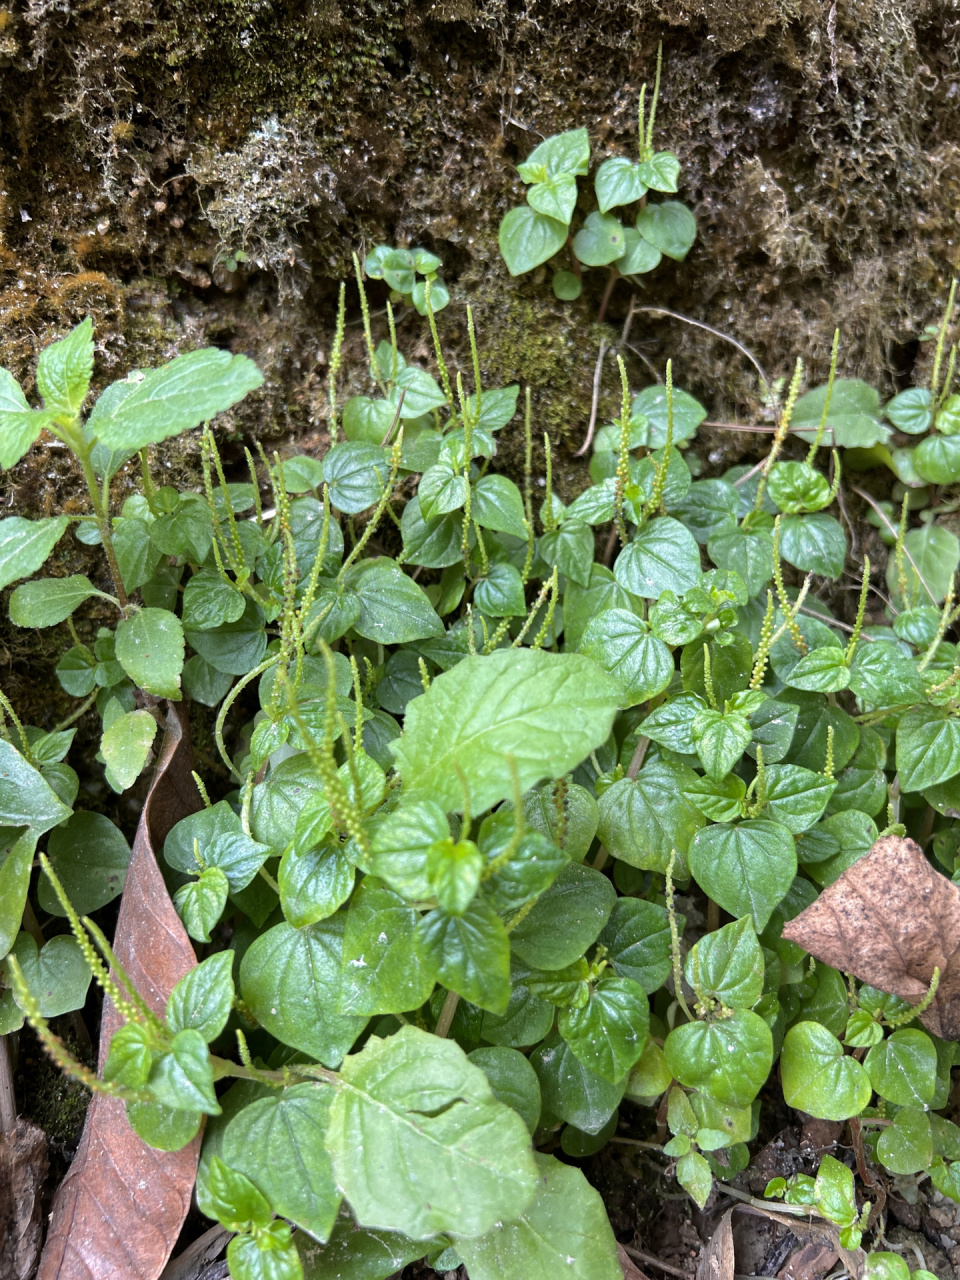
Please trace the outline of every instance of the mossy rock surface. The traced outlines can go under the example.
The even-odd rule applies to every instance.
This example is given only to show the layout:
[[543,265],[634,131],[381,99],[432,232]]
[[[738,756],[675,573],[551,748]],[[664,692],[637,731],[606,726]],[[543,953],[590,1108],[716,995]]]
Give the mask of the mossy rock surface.
[[[351,251],[382,242],[425,245],[440,254],[453,299],[440,324],[456,360],[466,353],[465,303],[474,304],[486,377],[532,385],[535,430],[561,445],[555,474],[561,494],[583,487],[572,455],[587,431],[600,338],[618,333],[631,299],[626,285],[616,286],[603,328],[595,323],[605,273],[591,272],[581,300],[556,303],[544,272],[512,281],[495,246],[499,218],[523,194],[514,167],[544,135],[583,124],[590,132],[594,158],[634,150],[639,86],[653,78],[657,43],[663,39],[665,67],[656,138],[683,162],[681,197],[696,210],[701,234],[686,262],[658,267],[635,301],[697,318],[738,338],[776,378],[803,354],[811,382],[824,374],[834,325],[843,328],[841,371],[893,391],[931,356],[916,336],[938,314],[950,277],[960,269],[960,20],[939,0],[518,0],[163,0],[68,0],[63,4],[16,0],[0,13],[0,55],[6,90],[0,109],[0,363],[28,381],[42,345],[89,313],[97,324],[97,384],[209,342],[251,354],[265,371],[266,384],[223,424],[230,467],[240,466],[242,439],[325,447],[326,371],[338,283],[349,272]],[[746,418],[758,409],[756,373],[732,346],[675,320],[640,311],[632,320],[629,377],[637,389],[672,355],[676,382],[704,399],[712,419]],[[1,496],[11,509],[34,515],[76,497],[76,478],[51,454],[4,478]],[[343,394],[368,389],[354,293],[343,378]],[[758,438],[720,432],[706,446],[724,464],[756,452]],[[196,474],[190,443],[159,452],[164,479]],[[405,351],[428,362],[432,352],[419,316],[399,319]],[[600,422],[617,410],[619,380],[610,361],[601,380]],[[505,435],[498,466],[517,471],[519,451]]]

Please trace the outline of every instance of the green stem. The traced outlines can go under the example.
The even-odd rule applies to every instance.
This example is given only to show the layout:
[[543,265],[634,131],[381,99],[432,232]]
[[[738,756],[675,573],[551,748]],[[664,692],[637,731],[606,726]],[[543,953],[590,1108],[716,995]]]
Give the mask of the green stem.
[[129,602],[113,544],[109,516],[102,498],[92,460],[93,445],[84,440],[77,427],[73,430],[61,429],[63,438],[79,460],[87,486],[114,586],[115,593],[122,609],[127,609]]

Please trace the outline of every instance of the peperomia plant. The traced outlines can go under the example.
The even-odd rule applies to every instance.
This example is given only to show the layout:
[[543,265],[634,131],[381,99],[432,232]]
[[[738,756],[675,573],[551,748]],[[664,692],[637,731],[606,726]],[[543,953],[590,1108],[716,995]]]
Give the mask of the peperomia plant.
[[[208,432],[204,493],[153,490],[112,521],[98,488],[93,522],[118,575],[111,596],[121,617],[87,658],[77,642],[62,672],[84,669],[120,706],[106,733],[176,693],[184,647],[183,689],[218,709],[214,735],[233,789],[172,828],[162,849],[169,888],[200,958],[157,1017],[133,989],[90,915],[118,891],[125,849],[83,861],[110,840],[56,793],[68,740],[9,722],[1,745],[0,820],[10,832],[0,880],[6,962],[5,1028],[25,1014],[59,1062],[80,1073],[47,1021],[82,1000],[91,970],[124,1018],[96,1087],[125,1100],[131,1125],[154,1147],[180,1149],[206,1125],[196,1191],[199,1208],[234,1233],[227,1257],[237,1279],[389,1275],[417,1258],[480,1280],[564,1276],[621,1280],[615,1239],[599,1196],[569,1163],[625,1136],[642,1144],[699,1204],[738,1186],[761,1122],[759,1098],[777,1064],[786,1105],[852,1125],[857,1155],[905,1190],[925,1179],[960,1201],[960,1128],[944,1117],[956,1047],[918,1023],[937,987],[912,1005],[811,959],[783,929],[888,832],[911,832],[954,875],[960,846],[960,661],[950,632],[958,617],[951,580],[932,581],[910,550],[906,505],[889,563],[890,613],[868,624],[871,565],[864,559],[854,621],[837,620],[813,588],[848,564],[846,534],[830,511],[842,481],[836,451],[829,480],[820,469],[834,374],[803,458],[784,458],[802,379],[798,364],[765,462],[696,481],[683,454],[705,411],[671,380],[632,396],[623,362],[620,416],[596,435],[588,488],[567,506],[553,493],[549,438],[541,503],[534,505],[531,401],[525,396],[523,485],[487,469],[517,411],[518,387],[484,388],[470,313],[471,387],[447,367],[425,290],[437,376],[404,360],[388,310],[389,336],[377,344],[361,287],[371,393],[336,406],[339,345],[331,363],[332,446],[323,458],[264,459],[250,486],[227,483]],[[877,1224],[846,1165],[828,1155],[819,1169],[767,1189],[838,1228],[843,1248],[857,1250]],[[155,387],[207,360],[223,371],[217,402],[205,374],[188,427],[257,381],[243,358],[200,352],[120,388]],[[66,916],[74,932],[38,945],[19,925],[38,840],[48,831],[39,899]],[[96,423],[114,421],[128,401],[110,388],[81,429],[44,417],[92,461]],[[126,520],[162,555],[134,585],[117,545]],[[147,662],[120,629],[162,613]],[[20,521],[21,547],[53,544],[63,527]],[[108,428],[108,443],[130,450],[147,442]],[[871,1256],[872,1275],[897,1274],[885,1251]],[[124,420],[145,431],[150,397]]]
[[[569,248],[571,269],[558,268],[553,275],[553,293],[562,300],[575,300],[581,293],[582,267],[610,267],[601,317],[617,279],[649,273],[657,267],[664,256],[682,262],[696,238],[696,220],[687,205],[673,200],[649,202],[648,192],[677,193],[680,166],[675,154],[653,149],[653,133],[659,92],[662,50],[658,50],[656,79],[649,117],[645,120],[645,84],[640,93],[638,130],[639,159],[613,155],[601,163],[593,180],[598,209],[588,213],[577,231],[572,230],[578,202],[578,177],[589,174],[590,146],[586,129],[580,128],[544,139],[517,169],[527,187],[526,204],[509,210],[502,220],[499,233],[500,250],[512,276],[529,272]],[[621,207],[636,209],[633,226],[627,226],[609,211]]]
[[390,287],[396,300],[411,302],[420,315],[427,316],[427,287],[430,286],[430,306],[435,314],[449,304],[449,292],[437,273],[442,263],[436,255],[422,248],[407,250],[380,244],[365,256],[364,270],[369,279],[383,279]]

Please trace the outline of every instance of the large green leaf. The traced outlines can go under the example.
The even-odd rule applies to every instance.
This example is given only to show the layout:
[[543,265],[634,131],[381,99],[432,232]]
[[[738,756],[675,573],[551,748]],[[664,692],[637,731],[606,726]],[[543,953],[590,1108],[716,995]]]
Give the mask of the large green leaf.
[[72,575],[67,577],[42,579],[23,584],[15,589],[10,599],[10,618],[17,626],[41,628],[57,625],[71,615],[77,607],[93,595],[99,595],[107,599],[112,598],[97,590],[85,575]]
[[535,1156],[540,1179],[537,1197],[521,1216],[498,1225],[479,1238],[457,1238],[455,1247],[468,1267],[471,1280],[554,1280],[561,1275],[569,1280],[622,1280],[623,1272],[617,1258],[616,1243],[602,1199],[578,1169],[563,1164],[550,1155]]
[[120,400],[112,399],[108,407],[101,408],[102,400],[96,403],[88,420],[88,428],[101,443],[112,449],[135,450],[191,429],[230,407],[263,382],[263,376],[250,358],[214,348],[205,348],[179,356],[166,365],[142,375],[130,374],[127,380],[134,388]]
[[[0,520],[0,589],[21,578],[28,577],[39,570],[66,529],[69,522],[66,515],[37,520],[30,520],[15,516]],[[0,414],[0,430],[2,430],[2,414]]]
[[668,917],[664,907],[634,897],[620,897],[615,903],[608,922],[598,939],[599,943],[606,948],[606,958],[616,973],[634,980],[649,994],[655,993],[668,977],[671,967],[670,934]]
[[329,1085],[314,1082],[295,1085],[279,1094],[255,1101],[230,1120],[222,1139],[223,1158],[230,1166],[249,1177],[266,1196],[273,1210],[322,1242],[328,1240],[342,1199],[334,1180],[330,1158],[324,1144],[333,1092]]
[[404,785],[405,798],[429,798],[449,810],[461,809],[465,803],[461,775],[469,779],[470,807],[476,813],[511,795],[516,784],[523,791],[542,779],[561,777],[607,739],[621,695],[618,684],[589,659],[581,656],[508,648],[483,657],[469,657],[435,679],[426,694],[409,702],[402,736],[391,745]]
[[960,541],[951,530],[932,523],[909,531],[904,538],[904,548],[910,559],[905,558],[904,567],[907,583],[907,601],[900,601],[899,569],[894,554],[888,557],[886,579],[888,587],[900,607],[929,604],[931,596],[938,605],[945,597],[960,562]]
[[294,1048],[302,1049],[328,1066],[337,1066],[365,1026],[366,1018],[339,1014],[344,919],[342,914],[298,930],[285,923],[274,926],[255,940],[243,957],[240,970],[240,993],[256,1019],[276,1038]]
[[520,1116],[495,1099],[484,1072],[470,1064],[460,1047],[408,1025],[386,1040],[371,1037],[361,1053],[346,1058],[331,1112],[326,1142],[338,1181],[360,1225],[399,1230],[411,1238],[428,1239],[440,1231],[476,1236],[523,1212],[536,1193],[537,1177],[526,1126]]

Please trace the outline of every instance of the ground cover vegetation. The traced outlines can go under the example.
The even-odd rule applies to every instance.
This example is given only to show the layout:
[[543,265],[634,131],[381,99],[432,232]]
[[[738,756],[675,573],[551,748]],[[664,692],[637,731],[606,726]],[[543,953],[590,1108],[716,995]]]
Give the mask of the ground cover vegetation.
[[[260,383],[253,361],[208,347],[113,383],[85,413],[94,353],[89,320],[41,353],[33,408],[12,375],[0,372],[0,467],[13,467],[47,430],[78,458],[92,513],[0,519],[0,574],[17,627],[58,627],[94,595],[117,611],[90,646],[75,631],[57,672],[77,711],[52,732],[21,723],[6,697],[0,751],[2,1034],[29,1022],[60,1066],[126,1106],[130,1126],[154,1149],[180,1151],[204,1131],[195,1195],[202,1211],[234,1233],[227,1253],[234,1278],[383,1277],[422,1257],[441,1272],[464,1263],[471,1280],[622,1276],[604,1204],[572,1161],[616,1140],[620,1108],[633,1108],[643,1144],[699,1206],[747,1167],[771,1081],[789,1107],[851,1126],[858,1171],[826,1155],[816,1176],[773,1180],[766,1194],[787,1211],[824,1220],[861,1274],[900,1280],[908,1264],[876,1243],[879,1186],[868,1159],[906,1195],[926,1181],[960,1202],[960,1129],[944,1116],[956,1054],[960,763],[960,661],[953,635],[960,542],[943,524],[958,417],[951,298],[936,329],[932,383],[882,403],[867,384],[837,377],[838,338],[827,384],[801,395],[803,365],[771,396],[777,425],[763,462],[699,479],[686,458],[707,411],[672,379],[634,393],[621,360],[621,411],[593,437],[588,488],[566,505],[553,492],[550,438],[543,477],[534,476],[530,388],[482,386],[479,336],[467,311],[470,365],[450,368],[434,322],[433,291],[446,303],[434,255],[383,246],[366,267],[425,315],[434,367],[409,361],[398,345],[391,303],[378,340],[357,263],[370,392],[339,401],[346,287],[329,368],[330,446],[324,457],[248,455],[250,481],[227,481],[211,427],[198,436],[204,483],[197,493],[154,483],[150,446],[201,427]],[[215,708],[215,743],[235,786],[213,801],[214,779],[196,778],[204,806],[171,828],[160,859],[169,894],[199,956],[157,1014],[115,956],[94,915],[122,892],[130,848],[105,816],[74,808],[79,782],[68,761],[75,719],[96,708],[107,782],[121,794],[150,762],[165,700]],[[873,608],[867,557],[854,621],[837,619],[815,590],[850,564],[847,533],[834,511],[846,465],[888,464],[903,489],[898,508],[873,505],[890,542],[883,615]],[[92,976],[121,1018],[98,1078],[71,1056],[49,1021],[83,1006]],[[595,187],[602,208],[572,239],[577,262],[594,266],[583,242],[618,203],[676,175],[642,130],[641,159]],[[560,135],[527,161],[538,202],[559,201],[583,169],[580,139]],[[104,552],[103,587],[84,575],[34,577],[67,532]],[[527,463],[520,484],[491,469],[504,432],[521,434]],[[112,510],[110,478],[139,454],[143,491]],[[64,931],[37,942],[36,911],[65,921]],[[894,430],[919,437],[915,449],[895,448]]]

